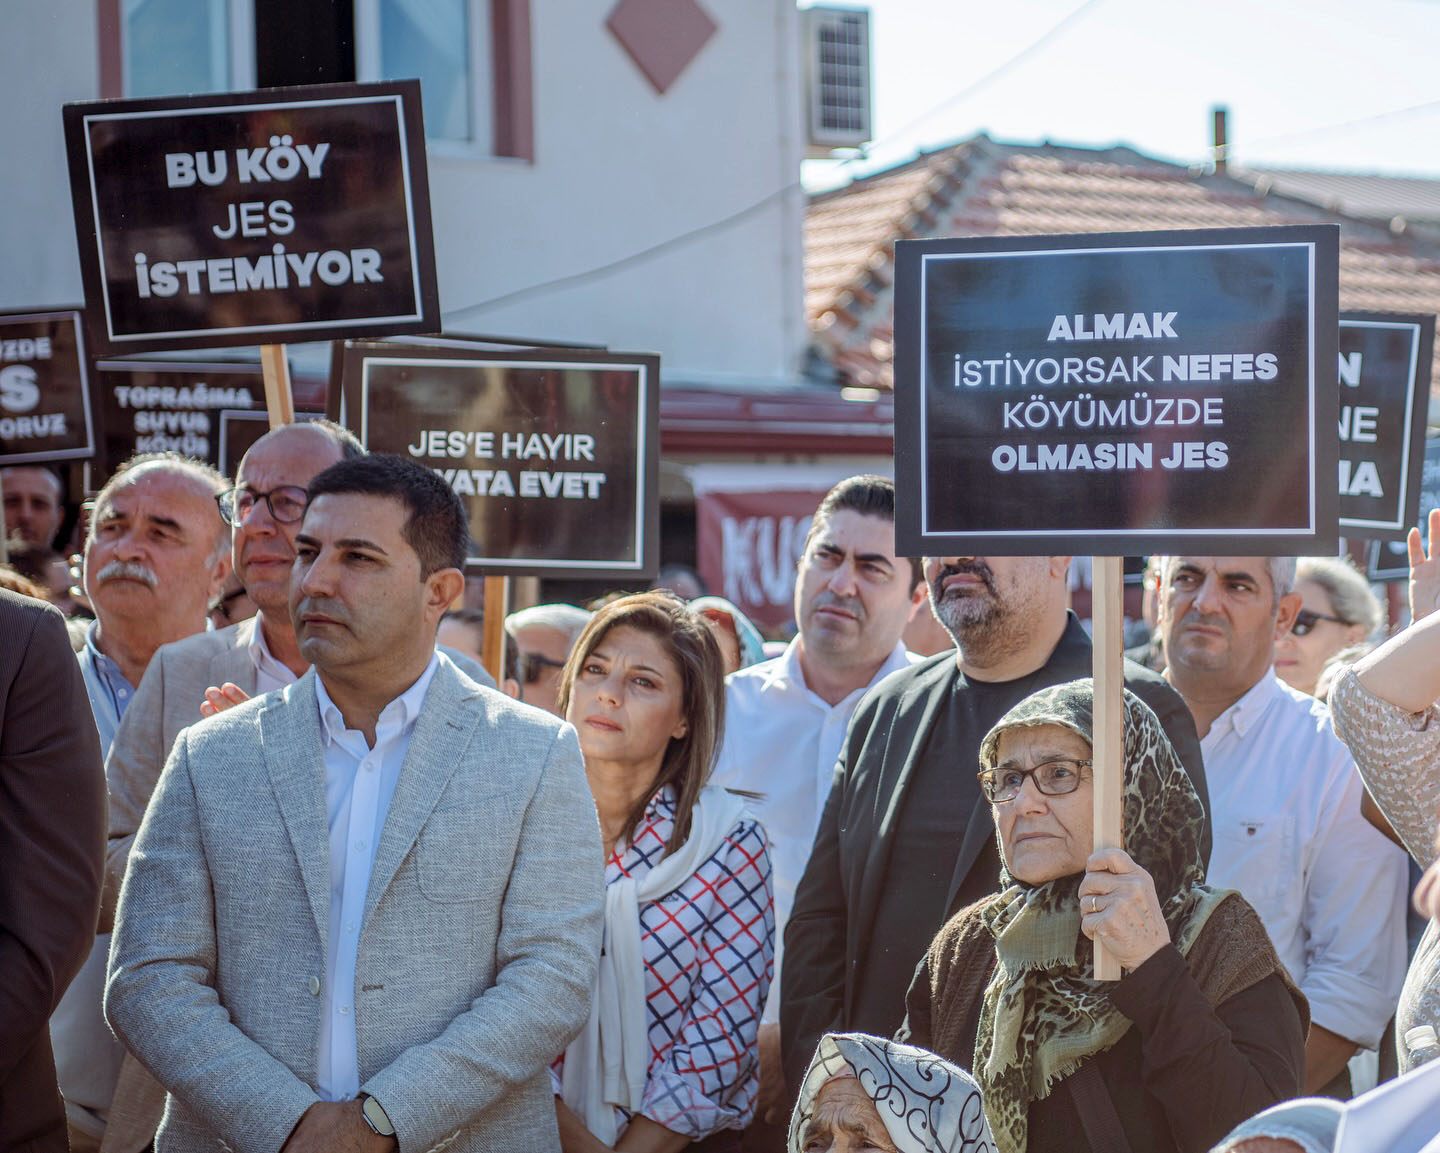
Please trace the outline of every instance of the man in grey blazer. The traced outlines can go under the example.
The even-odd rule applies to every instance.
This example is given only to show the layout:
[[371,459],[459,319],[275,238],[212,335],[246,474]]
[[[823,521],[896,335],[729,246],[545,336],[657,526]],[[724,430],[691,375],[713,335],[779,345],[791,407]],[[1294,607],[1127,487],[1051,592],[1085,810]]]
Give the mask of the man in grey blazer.
[[473,683],[433,648],[437,621],[462,588],[467,525],[461,502],[434,472],[399,458],[376,456],[337,463],[313,480],[291,578],[290,607],[301,654],[315,667],[296,683],[181,731],[141,826],[117,911],[105,1010],[118,1035],[170,1092],[156,1151],[228,1148],[238,1151],[349,1149],[551,1150],[559,1147],[547,1066],[583,1025],[599,949],[604,885],[598,826],[573,728]]

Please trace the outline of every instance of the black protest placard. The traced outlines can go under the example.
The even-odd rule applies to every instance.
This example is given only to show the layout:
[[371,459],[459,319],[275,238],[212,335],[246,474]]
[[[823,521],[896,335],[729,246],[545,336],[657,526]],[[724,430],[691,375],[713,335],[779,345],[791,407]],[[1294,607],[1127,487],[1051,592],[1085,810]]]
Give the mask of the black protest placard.
[[64,310],[0,313],[0,465],[85,458],[94,454],[94,441],[82,317],[80,310]]
[[[1416,509],[1414,525],[1418,528],[1428,556],[1431,547],[1428,531],[1428,514],[1431,509],[1440,508],[1440,439],[1425,439],[1423,443],[1421,470],[1419,481],[1416,487]],[[1367,576],[1374,581],[1409,580],[1408,550],[1404,540],[1372,541],[1368,551]]]
[[418,81],[379,84],[311,86],[209,96],[70,104],[64,110],[70,177],[92,343],[101,354],[326,339],[339,335],[426,332],[440,327]]
[[1078,553],[1120,555],[1187,550],[1212,553],[1285,554],[1334,551],[1336,540],[1336,439],[1329,431],[1336,412],[1337,227],[1296,227],[898,242],[895,322],[897,546],[906,555]]
[[114,360],[97,362],[93,371],[100,412],[101,446],[93,472],[92,482],[98,487],[132,454],[151,452],[174,452],[211,463],[225,471],[224,428],[227,413],[247,412],[264,422],[266,409],[263,375],[259,365],[190,363],[147,360]]
[[343,352],[342,383],[346,421],[371,451],[393,452],[437,470],[463,499],[469,512],[472,549],[468,564],[491,574],[639,580],[655,575],[658,559],[659,360],[655,355],[582,351],[488,352],[352,343]]
[[1429,397],[1435,316],[1345,312],[1340,315],[1338,351],[1340,459],[1338,463],[1340,530],[1345,536],[1378,540],[1401,540],[1420,514],[1417,507]]

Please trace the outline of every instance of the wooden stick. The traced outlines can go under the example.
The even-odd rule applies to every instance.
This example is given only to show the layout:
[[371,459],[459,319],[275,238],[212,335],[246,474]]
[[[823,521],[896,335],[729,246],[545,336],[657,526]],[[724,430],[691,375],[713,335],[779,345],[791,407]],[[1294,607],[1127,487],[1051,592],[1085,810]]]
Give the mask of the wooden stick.
[[261,345],[260,350],[267,409],[270,427],[273,429],[296,422],[291,382],[285,345]]
[[504,674],[504,651],[506,640],[504,621],[509,612],[510,580],[509,576],[486,576],[484,582],[484,603],[482,663],[495,679],[497,685],[503,686]]
[[[1094,557],[1093,562],[1092,595],[1094,711],[1093,774],[1093,848],[1123,848],[1124,727],[1123,680],[1123,563],[1120,557]],[[1097,939],[1093,953],[1096,980],[1115,981],[1121,978],[1121,966]]]
[[[0,564],[8,563],[8,527],[4,524],[3,512],[0,512]],[[3,509],[3,483],[0,483],[0,509]]]

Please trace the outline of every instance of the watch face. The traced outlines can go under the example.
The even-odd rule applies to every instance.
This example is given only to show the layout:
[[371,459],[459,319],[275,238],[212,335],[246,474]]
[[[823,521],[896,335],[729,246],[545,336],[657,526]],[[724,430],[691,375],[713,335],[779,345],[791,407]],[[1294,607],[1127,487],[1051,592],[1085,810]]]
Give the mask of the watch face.
[[373,1130],[381,1136],[392,1136],[396,1133],[394,1128],[383,1108],[374,1097],[368,1096],[364,1100],[362,1106],[362,1115]]

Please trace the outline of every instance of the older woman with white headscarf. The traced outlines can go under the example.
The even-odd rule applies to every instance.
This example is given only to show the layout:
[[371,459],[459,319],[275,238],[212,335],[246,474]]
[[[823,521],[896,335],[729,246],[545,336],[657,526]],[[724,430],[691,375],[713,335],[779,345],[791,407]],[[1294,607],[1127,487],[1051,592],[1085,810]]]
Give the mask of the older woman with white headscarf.
[[976,1084],[968,1074],[934,1054],[903,1044],[863,1034],[829,1034],[822,1038],[803,1083],[789,1130],[788,1153],[859,1153],[863,1150],[884,1153],[993,1153],[994,1147]]

